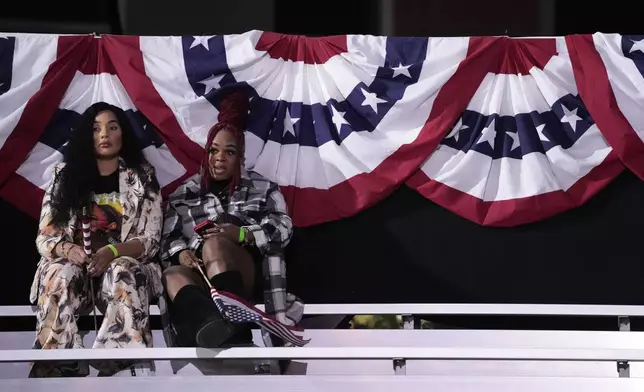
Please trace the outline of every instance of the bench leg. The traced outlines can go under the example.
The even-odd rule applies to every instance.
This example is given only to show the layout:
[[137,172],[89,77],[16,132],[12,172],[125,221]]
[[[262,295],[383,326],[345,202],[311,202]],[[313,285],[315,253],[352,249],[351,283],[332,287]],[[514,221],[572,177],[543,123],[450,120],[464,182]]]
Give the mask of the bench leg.
[[[420,323],[416,322],[416,318],[412,315],[402,315],[403,327],[404,330],[412,329],[416,329],[420,328]],[[406,360],[403,358],[398,358],[393,360],[394,375],[406,375]]]
[[[618,374],[620,378],[630,378],[630,365],[628,361],[618,361],[617,366]],[[620,316],[618,319],[618,323],[619,331],[623,331],[628,332],[631,330],[630,323],[630,317]]]

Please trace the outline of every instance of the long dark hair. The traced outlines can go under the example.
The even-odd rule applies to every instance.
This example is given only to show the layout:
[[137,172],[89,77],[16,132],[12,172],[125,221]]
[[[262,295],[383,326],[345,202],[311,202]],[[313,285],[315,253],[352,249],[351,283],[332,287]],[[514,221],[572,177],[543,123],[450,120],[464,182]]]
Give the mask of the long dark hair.
[[218,122],[209,130],[201,164],[201,193],[208,193],[212,180],[209,168],[210,149],[215,136],[221,131],[225,130],[231,132],[235,139],[237,146],[237,164],[234,169],[233,175],[228,186],[230,196],[239,184],[241,179],[241,169],[245,155],[245,142],[244,131],[247,125],[249,105],[249,97],[243,90],[236,90],[225,97],[219,106]]
[[52,197],[51,204],[53,211],[52,224],[57,225],[64,225],[69,221],[71,212],[77,212],[83,207],[90,203],[92,195],[92,189],[100,175],[96,159],[93,136],[95,119],[98,114],[104,111],[112,111],[120,125],[122,132],[122,145],[119,154],[127,168],[133,169],[144,182],[143,164],[149,164],[142,153],[139,141],[124,111],[116,106],[103,102],[99,102],[92,105],[84,112],[74,128],[64,154],[65,165],[57,177],[53,179],[55,186]]

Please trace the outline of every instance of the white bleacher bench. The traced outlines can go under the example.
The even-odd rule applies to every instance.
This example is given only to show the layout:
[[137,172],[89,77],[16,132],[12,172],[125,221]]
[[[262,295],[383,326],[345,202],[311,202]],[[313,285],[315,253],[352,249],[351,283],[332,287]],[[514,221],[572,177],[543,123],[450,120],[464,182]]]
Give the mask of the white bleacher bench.
[[[575,378],[553,377],[476,377],[458,376],[454,377],[400,376],[387,377],[379,376],[317,376],[313,377],[293,376],[258,376],[254,377],[224,376],[223,377],[177,378],[156,377],[118,378],[2,380],[2,392],[44,390],[51,392],[78,390],[91,390],[95,392],[148,388],[157,392],[184,390],[201,390],[270,391],[326,391],[330,390],[360,392],[372,392],[402,390],[407,392],[436,389],[442,392],[461,391],[465,390],[486,392],[511,391],[534,392],[567,392],[577,390],[588,392],[622,392],[641,391],[644,386],[644,379],[602,378],[597,377]],[[644,361],[644,349],[584,349],[495,348],[355,347],[303,348],[235,348],[219,350],[180,348],[62,350],[34,350],[27,356],[25,350],[6,350],[12,361],[26,361],[148,359],[164,360],[181,359],[258,359],[262,358],[281,359],[370,360],[400,358],[426,360],[459,360],[464,359],[487,360],[607,361]]]
[[59,392],[81,391],[104,392],[146,390],[157,392],[197,391],[274,392],[306,391],[317,392],[335,391],[340,392],[389,392],[393,391],[420,392],[434,391],[447,392],[477,391],[484,392],[569,392],[573,391],[594,392],[641,392],[644,388],[644,379],[637,379],[558,377],[481,377],[457,376],[443,377],[409,376],[404,377],[371,375],[365,376],[318,376],[314,377],[298,376],[262,376],[252,377],[231,375],[190,378],[178,377],[93,378],[40,379],[18,380],[3,380],[2,392],[29,392],[36,391]]
[[2,350],[1,362],[17,362],[99,360],[201,360],[205,359],[220,360],[260,360],[264,359],[285,360],[389,360],[397,359],[420,360],[483,360],[536,361],[627,361],[640,362],[644,361],[644,349],[592,348],[587,349],[575,348],[496,348],[474,347],[262,347],[239,347],[223,349],[185,348],[174,347],[170,348],[92,349],[38,350]]
[[[94,349],[70,350],[0,350],[0,363],[74,359],[84,360],[101,359],[202,360],[206,359],[231,360],[272,360],[281,359],[318,361],[338,360],[344,363],[356,360],[384,360],[393,361],[395,375],[405,375],[407,360],[476,361],[512,361],[617,362],[619,377],[629,377],[629,362],[644,362],[644,332],[630,332],[630,317],[644,317],[644,306],[517,304],[310,304],[305,307],[305,316],[357,315],[402,315],[404,323],[402,330],[349,330],[307,329],[307,337],[312,339],[310,344],[303,348],[270,348],[262,347],[215,350],[158,347],[147,349],[107,350]],[[616,317],[620,331],[527,331],[481,330],[415,330],[413,320],[414,315],[542,316],[561,316]],[[0,318],[33,316],[34,308],[30,306],[2,306],[0,310]],[[151,315],[158,315],[158,307],[152,306]]]
[[[493,316],[556,316],[569,317],[578,316],[601,317],[644,317],[644,306],[630,305],[579,305],[557,304],[307,304],[304,311],[305,315],[470,315]],[[0,317],[9,317],[30,316],[34,314],[35,306],[0,306]],[[150,315],[159,315],[159,307],[153,304],[150,308]],[[263,305],[258,305],[259,310],[264,310]],[[97,314],[101,313],[96,309]]]

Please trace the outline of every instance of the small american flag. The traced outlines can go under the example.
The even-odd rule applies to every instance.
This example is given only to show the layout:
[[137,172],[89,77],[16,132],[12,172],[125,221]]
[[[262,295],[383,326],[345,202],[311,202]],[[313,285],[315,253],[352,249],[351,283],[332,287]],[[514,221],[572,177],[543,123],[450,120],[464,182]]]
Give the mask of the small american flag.
[[302,338],[304,330],[296,327],[286,325],[271,317],[246,301],[230,293],[222,291],[218,291],[211,285],[210,290],[212,299],[223,317],[233,323],[245,323],[254,322],[260,327],[265,329],[272,334],[281,338],[286,342],[289,342],[296,346],[304,346],[311,340]]

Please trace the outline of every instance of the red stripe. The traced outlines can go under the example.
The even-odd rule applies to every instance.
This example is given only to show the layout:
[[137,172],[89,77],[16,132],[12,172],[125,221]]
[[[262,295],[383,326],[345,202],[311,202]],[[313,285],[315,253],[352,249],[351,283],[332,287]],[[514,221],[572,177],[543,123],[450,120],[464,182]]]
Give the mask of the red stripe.
[[85,57],[93,38],[89,36],[63,36],[58,38],[57,59],[50,65],[46,74],[43,79],[41,87],[29,100],[16,126],[9,136],[0,152],[0,185],[4,185],[25,160],[29,153],[35,146],[57,109],[81,62]]
[[616,154],[612,151],[601,164],[591,170],[586,176],[579,180],[570,188],[566,191],[555,191],[535,196],[515,199],[495,201],[485,201],[427,177],[425,173],[421,172],[410,181],[409,185],[417,190],[424,196],[441,206],[468,220],[484,226],[510,227],[542,220],[560,213],[582,205],[616,178],[625,169]]
[[186,179],[198,171],[201,158],[204,150],[196,143],[191,140],[182,129],[176,118],[174,113],[167,105],[154,86],[152,81],[147,75],[138,36],[117,36],[103,35],[104,47],[116,72],[124,87],[136,107],[159,131],[159,136],[168,147],[172,154],[186,169],[187,173],[179,179],[163,188],[165,195],[173,191]]
[[104,40],[100,38],[94,38],[89,46],[87,54],[80,65],[78,71],[86,75],[98,75],[104,73],[115,75],[116,72],[104,47]]
[[565,37],[569,52],[580,96],[603,135],[625,165],[637,175],[640,179],[644,179],[644,143],[637,134],[618,106],[605,65],[595,47],[592,35],[574,35]]
[[298,35],[283,34],[272,32],[263,32],[254,48],[258,51],[266,51],[271,58],[289,60],[295,62],[303,62],[306,64],[324,64],[331,58],[348,51],[347,39],[347,35],[341,35],[325,37],[309,37]]

